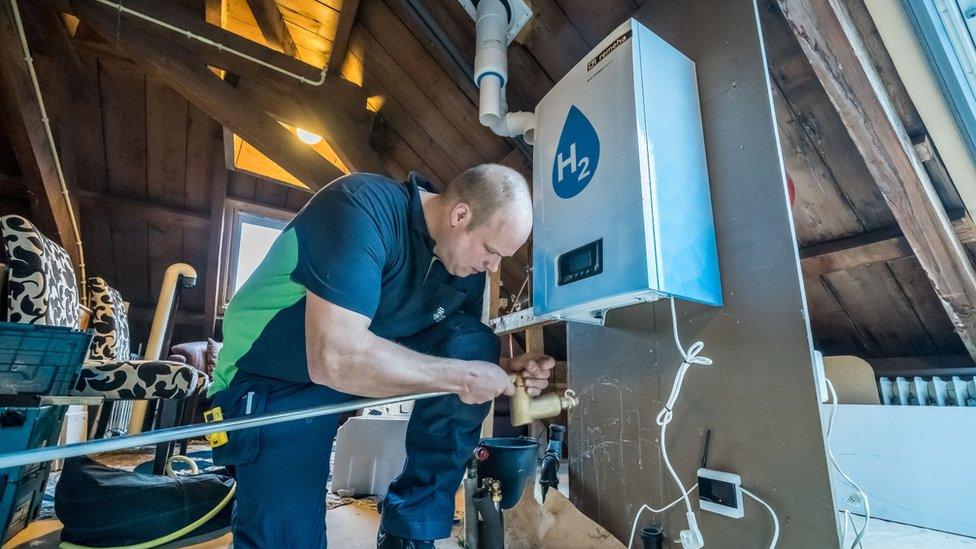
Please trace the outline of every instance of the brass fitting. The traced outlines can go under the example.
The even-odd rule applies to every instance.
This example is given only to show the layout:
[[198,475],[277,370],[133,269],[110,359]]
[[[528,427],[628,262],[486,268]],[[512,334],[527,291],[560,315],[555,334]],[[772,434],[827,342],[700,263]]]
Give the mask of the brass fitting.
[[575,394],[572,390],[568,390],[561,396],[554,392],[544,394],[534,398],[528,396],[521,374],[513,374],[513,381],[515,385],[515,393],[510,398],[510,413],[512,426],[520,426],[529,424],[535,420],[554,417],[560,414],[563,409],[570,409],[578,405],[579,401]]
[[490,496],[491,500],[496,504],[500,502],[502,498],[500,481],[492,478],[484,478],[482,481],[482,489],[486,490]]

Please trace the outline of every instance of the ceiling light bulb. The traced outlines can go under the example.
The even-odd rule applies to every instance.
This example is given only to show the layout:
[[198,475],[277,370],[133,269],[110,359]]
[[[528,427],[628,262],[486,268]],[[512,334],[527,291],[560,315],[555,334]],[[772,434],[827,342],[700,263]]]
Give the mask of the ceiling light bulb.
[[301,128],[296,128],[296,133],[300,140],[309,145],[314,145],[321,141],[322,137],[314,133],[308,131]]

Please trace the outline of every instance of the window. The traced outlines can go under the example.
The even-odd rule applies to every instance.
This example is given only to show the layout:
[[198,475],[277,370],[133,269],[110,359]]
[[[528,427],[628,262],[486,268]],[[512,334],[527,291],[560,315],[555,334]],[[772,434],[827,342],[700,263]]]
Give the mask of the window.
[[228,205],[225,215],[225,225],[224,251],[222,260],[221,293],[221,310],[225,309],[227,304],[236,292],[254,271],[266,255],[275,240],[293,215],[292,212],[232,200],[228,200]]

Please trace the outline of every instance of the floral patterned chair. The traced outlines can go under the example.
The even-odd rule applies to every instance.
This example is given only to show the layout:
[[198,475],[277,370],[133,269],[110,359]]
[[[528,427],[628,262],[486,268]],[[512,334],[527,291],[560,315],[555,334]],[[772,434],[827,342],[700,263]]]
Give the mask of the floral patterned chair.
[[[84,365],[72,395],[104,397],[107,401],[141,399],[183,399],[199,390],[200,382],[197,370],[182,363],[157,360],[130,360],[128,326],[120,295],[100,278],[93,278],[92,293],[94,338],[89,360]],[[25,218],[15,215],[0,216],[0,230],[6,251],[8,270],[7,318],[12,322],[77,327],[80,316],[79,299],[74,271],[67,253],[57,244],[45,237]]]

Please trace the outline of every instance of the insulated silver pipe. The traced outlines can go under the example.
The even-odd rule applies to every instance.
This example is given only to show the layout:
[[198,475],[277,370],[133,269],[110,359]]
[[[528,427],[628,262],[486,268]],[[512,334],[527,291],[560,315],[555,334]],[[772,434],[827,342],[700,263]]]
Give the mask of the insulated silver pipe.
[[0,454],[0,469],[2,469],[102,452],[118,450],[179,440],[220,432],[227,432],[328,415],[357,410],[366,407],[380,406],[414,400],[420,400],[451,394],[440,392],[398,396],[376,399],[362,399],[304,409],[233,419],[217,422],[169,428],[133,435],[108,438],[59,446],[36,448],[23,451]]

